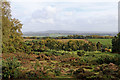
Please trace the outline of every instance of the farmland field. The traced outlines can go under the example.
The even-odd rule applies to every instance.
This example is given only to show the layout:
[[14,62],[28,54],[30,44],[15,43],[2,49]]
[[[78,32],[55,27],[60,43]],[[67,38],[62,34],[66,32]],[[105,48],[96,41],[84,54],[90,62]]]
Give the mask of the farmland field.
[[88,41],[90,41],[94,43],[100,42],[101,43],[106,46],[112,46],[112,39],[88,39]]

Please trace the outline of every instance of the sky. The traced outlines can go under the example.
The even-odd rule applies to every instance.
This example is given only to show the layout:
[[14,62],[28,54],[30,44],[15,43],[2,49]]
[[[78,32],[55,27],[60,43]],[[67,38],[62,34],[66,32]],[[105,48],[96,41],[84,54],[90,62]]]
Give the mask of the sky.
[[80,0],[68,0],[70,1],[64,0],[59,0],[61,1],[55,0],[11,0],[10,3],[11,3],[11,7],[12,17],[20,20],[23,25],[22,30],[24,32],[35,32],[52,30],[56,30],[75,31],[81,31],[98,32],[96,31],[103,32],[117,32],[118,30],[118,2],[115,0],[95,0]]

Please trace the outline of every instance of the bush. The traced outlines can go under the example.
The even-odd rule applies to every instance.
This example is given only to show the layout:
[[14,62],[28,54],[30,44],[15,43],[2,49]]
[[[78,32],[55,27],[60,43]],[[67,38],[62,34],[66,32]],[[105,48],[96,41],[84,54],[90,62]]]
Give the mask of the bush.
[[9,47],[9,52],[12,53],[16,53],[16,48],[15,50],[14,46],[10,46],[12,47]]
[[52,53],[50,53],[46,52],[45,55],[48,56],[52,56]]
[[120,56],[118,55],[117,54],[114,58],[114,62],[115,60],[114,64],[119,65],[120,65]]
[[55,74],[55,76],[60,76],[61,72],[59,68],[58,68],[54,70]]
[[60,56],[62,53],[55,50],[51,50],[50,53],[56,56]]
[[39,55],[41,53],[39,52],[33,52],[34,54]]
[[114,57],[106,56],[100,56],[102,57],[98,58],[96,62],[99,64],[107,63],[107,64],[111,63],[115,63]]
[[80,56],[84,55],[85,53],[85,51],[83,50],[79,50],[81,51],[77,51],[77,55]]
[[18,77],[20,73],[18,68],[20,65],[20,64],[17,59],[18,58],[12,57],[14,58],[9,58],[5,61],[6,60],[3,60],[2,71],[2,77],[5,78],[17,78]]

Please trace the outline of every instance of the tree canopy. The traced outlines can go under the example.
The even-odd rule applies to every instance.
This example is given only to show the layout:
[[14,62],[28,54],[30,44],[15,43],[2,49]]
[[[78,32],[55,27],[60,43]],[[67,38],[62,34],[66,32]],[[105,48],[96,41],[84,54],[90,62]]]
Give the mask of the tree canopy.
[[21,45],[23,41],[21,27],[22,29],[22,25],[19,20],[11,17],[11,13],[10,4],[9,2],[2,2],[2,52],[6,53],[7,52],[13,52],[20,51]]
[[116,35],[112,41],[112,52],[115,53],[120,53],[120,31],[117,35],[117,37]]

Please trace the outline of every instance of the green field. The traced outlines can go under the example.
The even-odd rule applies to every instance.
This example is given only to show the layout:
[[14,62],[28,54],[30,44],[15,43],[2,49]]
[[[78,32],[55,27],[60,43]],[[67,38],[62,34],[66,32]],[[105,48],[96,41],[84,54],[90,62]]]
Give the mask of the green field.
[[88,41],[90,41],[94,43],[100,42],[102,44],[107,47],[111,47],[112,45],[112,39],[88,39]]
[[49,37],[58,37],[62,36],[66,36],[68,35],[58,34],[50,34]]

